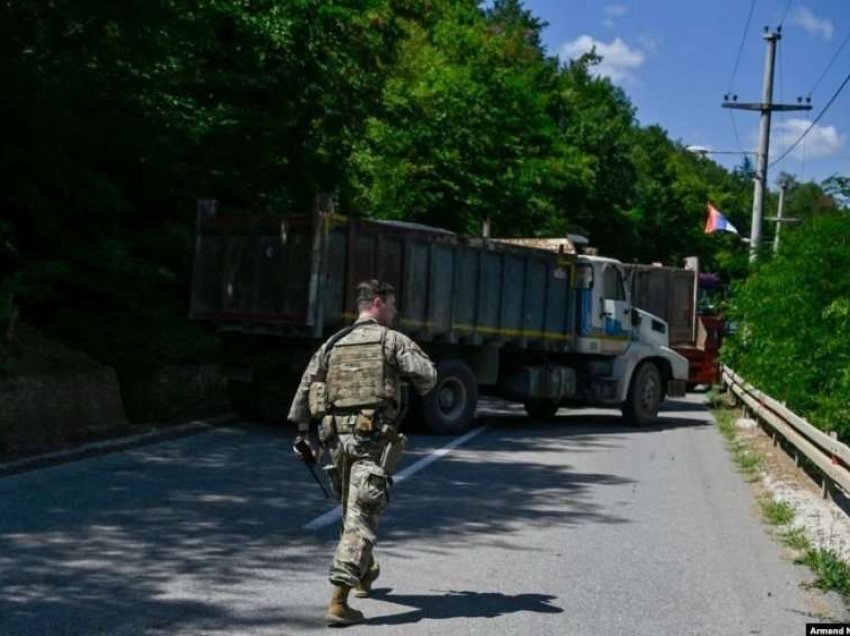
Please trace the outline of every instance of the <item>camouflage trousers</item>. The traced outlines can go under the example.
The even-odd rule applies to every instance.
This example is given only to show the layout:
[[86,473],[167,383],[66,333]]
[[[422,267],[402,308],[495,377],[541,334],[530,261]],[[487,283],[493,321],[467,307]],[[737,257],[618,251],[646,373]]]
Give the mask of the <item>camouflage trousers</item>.
[[339,478],[339,482],[333,485],[343,505],[343,530],[329,573],[329,579],[332,584],[350,587],[356,587],[366,572],[377,565],[373,552],[377,539],[377,529],[379,518],[388,503],[388,479],[379,462],[386,443],[379,437],[362,437],[348,432],[336,436],[327,446],[331,462]]

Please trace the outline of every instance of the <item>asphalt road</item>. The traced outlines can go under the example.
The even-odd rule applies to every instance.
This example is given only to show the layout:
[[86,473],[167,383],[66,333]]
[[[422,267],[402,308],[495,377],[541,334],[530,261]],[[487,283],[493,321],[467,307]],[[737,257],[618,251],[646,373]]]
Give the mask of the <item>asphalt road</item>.
[[[563,411],[554,423],[531,423],[518,408],[494,403],[484,409],[474,433],[437,457],[431,454],[453,439],[416,435],[404,466],[413,467],[395,488],[382,527],[378,553],[383,570],[374,598],[352,603],[367,614],[368,624],[347,628],[349,634],[518,634],[551,635],[642,634],[804,634],[804,625],[821,617],[848,618],[839,599],[800,587],[811,576],[804,567],[793,565],[759,520],[751,490],[734,468],[699,395],[668,403],[658,426],[642,429],[624,427],[613,411]],[[326,576],[338,529],[317,486],[289,453],[290,429],[254,426],[229,428],[0,479],[0,633],[4,636],[290,634],[328,633],[321,620],[330,591]]]

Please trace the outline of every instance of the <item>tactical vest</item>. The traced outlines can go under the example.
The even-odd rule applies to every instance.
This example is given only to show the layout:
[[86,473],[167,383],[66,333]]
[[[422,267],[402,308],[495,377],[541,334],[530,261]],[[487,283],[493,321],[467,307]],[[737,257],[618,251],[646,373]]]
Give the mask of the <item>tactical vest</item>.
[[388,329],[378,324],[367,324],[358,327],[335,344],[328,357],[326,381],[327,400],[332,412],[360,408],[374,408],[390,405],[397,406],[400,383],[398,373],[395,367],[389,365],[385,359],[384,346]]

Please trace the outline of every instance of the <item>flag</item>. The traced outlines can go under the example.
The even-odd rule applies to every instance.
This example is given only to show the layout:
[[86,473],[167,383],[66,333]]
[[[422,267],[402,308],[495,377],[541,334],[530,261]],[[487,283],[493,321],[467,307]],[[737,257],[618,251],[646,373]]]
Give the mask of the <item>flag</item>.
[[726,231],[738,234],[738,230],[734,226],[710,201],[707,205],[708,216],[705,227],[705,233],[712,233],[718,231]]

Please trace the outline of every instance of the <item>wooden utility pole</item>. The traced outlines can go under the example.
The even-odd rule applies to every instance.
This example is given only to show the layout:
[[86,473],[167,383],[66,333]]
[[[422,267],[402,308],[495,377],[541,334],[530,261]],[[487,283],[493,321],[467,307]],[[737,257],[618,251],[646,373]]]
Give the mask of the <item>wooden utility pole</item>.
[[811,104],[776,104],[772,103],[773,95],[774,72],[777,41],[781,40],[781,27],[772,33],[766,26],[763,38],[767,41],[767,47],[764,74],[762,99],[761,103],[738,103],[736,94],[731,102],[726,95],[722,107],[735,109],[757,111],[761,112],[759,152],[755,180],[750,242],[750,260],[755,262],[760,246],[762,220],[766,193],[771,115],[773,111],[786,111],[811,110]]

